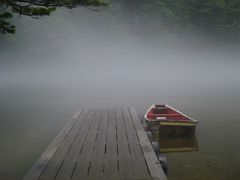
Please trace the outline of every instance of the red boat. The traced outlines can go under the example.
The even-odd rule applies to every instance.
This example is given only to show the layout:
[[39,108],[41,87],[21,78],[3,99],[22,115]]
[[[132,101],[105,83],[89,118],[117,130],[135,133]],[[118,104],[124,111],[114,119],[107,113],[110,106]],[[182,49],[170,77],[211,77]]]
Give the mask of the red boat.
[[152,105],[147,111],[144,117],[147,122],[149,128],[150,126],[151,130],[155,129],[155,132],[158,128],[159,129],[159,133],[157,133],[157,135],[161,134],[168,135],[179,135],[189,134],[189,132],[190,132],[194,133],[196,125],[197,125],[197,120],[195,120],[182,113],[175,109],[167,105],[159,104],[155,105]]

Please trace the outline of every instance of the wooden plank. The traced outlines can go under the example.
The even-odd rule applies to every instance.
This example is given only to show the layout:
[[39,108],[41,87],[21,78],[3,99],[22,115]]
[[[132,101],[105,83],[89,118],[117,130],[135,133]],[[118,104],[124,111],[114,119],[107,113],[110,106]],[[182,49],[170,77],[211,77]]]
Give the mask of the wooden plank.
[[81,112],[76,112],[78,113],[75,113],[71,120],[68,121],[64,127],[50,144],[41,156],[36,162],[30,170],[25,176],[23,179],[24,180],[37,180],[52,158],[55,153],[58,149],[67,135],[68,135],[72,128],[79,118]]
[[125,125],[123,118],[123,114],[121,109],[116,109],[116,116],[117,134],[118,151],[119,165],[119,177],[122,179],[128,179],[134,177],[133,164],[132,158],[130,153],[130,149],[127,136]]
[[148,170],[147,165],[144,158],[141,147],[139,143],[138,137],[135,130],[131,117],[127,108],[123,108],[124,121],[125,121],[127,133],[128,135],[128,139],[130,147],[132,159],[133,163],[134,163],[133,168],[135,175],[139,177],[146,177],[146,178],[150,176]]
[[106,164],[104,172],[106,178],[107,176],[109,179],[116,178],[117,178],[118,174],[118,160],[117,143],[116,124],[116,120],[115,109],[110,109],[109,112],[109,120],[107,132],[106,147]]
[[98,127],[101,120],[101,111],[97,111],[97,112],[92,122],[90,127],[86,130],[87,135],[84,142],[82,147],[79,153],[78,153],[79,155],[77,159],[77,163],[75,169],[73,173],[72,179],[87,179],[91,165],[91,159],[93,152],[94,149],[97,132]]
[[83,113],[79,120],[74,126],[71,130],[67,137],[66,137],[64,141],[58,150],[54,155],[48,165],[44,170],[39,179],[40,180],[48,180],[55,179],[56,176],[64,161],[66,155],[69,151],[74,143],[78,134],[83,126],[84,123],[85,125],[88,121],[88,120],[94,112],[95,111],[89,111],[89,113],[87,112],[83,112]]
[[87,118],[86,123],[84,123],[81,127],[77,136],[71,148],[64,159],[63,163],[56,176],[56,179],[59,180],[65,180],[70,179],[73,173],[76,166],[80,151],[81,151],[83,147],[86,140],[86,138],[89,133],[89,131],[88,131],[91,126],[91,124],[93,124],[97,113],[95,111],[91,111],[94,112]]
[[156,155],[147,136],[146,132],[144,131],[143,127],[140,123],[140,121],[136,112],[133,108],[130,108],[129,111],[131,115],[132,120],[134,124],[135,129],[137,133],[143,152],[145,158],[148,166],[148,168],[152,177],[157,180],[167,180],[167,178]]
[[98,131],[97,137],[96,138],[95,145],[92,157],[92,161],[91,167],[89,173],[89,179],[99,179],[104,178],[104,172],[106,156],[105,150],[106,146],[106,142],[108,123],[108,119],[109,121],[108,114],[108,110],[103,110],[103,112],[100,125]]

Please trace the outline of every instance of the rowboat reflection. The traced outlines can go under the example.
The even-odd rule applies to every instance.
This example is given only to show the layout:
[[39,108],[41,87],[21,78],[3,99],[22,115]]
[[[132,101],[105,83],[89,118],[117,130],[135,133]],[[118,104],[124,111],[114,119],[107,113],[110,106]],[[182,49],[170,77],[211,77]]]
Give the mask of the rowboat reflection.
[[160,152],[161,153],[166,153],[181,152],[185,152],[198,151],[198,143],[197,138],[196,136],[190,137],[163,137],[159,136]]

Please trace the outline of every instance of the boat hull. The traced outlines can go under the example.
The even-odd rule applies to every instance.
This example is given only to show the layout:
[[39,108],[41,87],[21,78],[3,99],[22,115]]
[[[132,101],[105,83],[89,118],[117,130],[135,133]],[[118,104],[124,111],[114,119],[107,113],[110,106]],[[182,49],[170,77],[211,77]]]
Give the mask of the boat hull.
[[160,122],[154,121],[156,122],[148,121],[146,120],[147,125],[147,129],[152,132],[153,135],[155,139],[158,139],[160,137],[170,137],[183,136],[181,137],[187,136],[191,136],[195,134],[196,124],[192,123],[191,125],[189,124],[184,124],[176,123],[178,124],[170,123]]
[[[159,136],[191,136],[195,134],[195,130],[197,123],[197,121],[192,119],[186,115],[167,105],[152,105],[147,112],[144,117],[146,121],[148,130],[150,130],[155,138],[159,138]],[[171,111],[171,115],[170,113],[160,114],[161,113],[154,114],[153,110],[152,109],[156,106],[163,106],[169,110],[167,111]],[[179,120],[175,117],[180,117],[183,118]],[[157,119],[160,117],[162,119]],[[167,118],[163,117],[166,116]],[[176,119],[175,121],[174,118]]]
[[196,125],[194,126],[187,126],[175,125],[177,126],[171,125],[161,125],[161,124],[160,122],[159,129],[159,136],[174,136],[172,137],[177,136],[191,136],[195,134],[195,129]]

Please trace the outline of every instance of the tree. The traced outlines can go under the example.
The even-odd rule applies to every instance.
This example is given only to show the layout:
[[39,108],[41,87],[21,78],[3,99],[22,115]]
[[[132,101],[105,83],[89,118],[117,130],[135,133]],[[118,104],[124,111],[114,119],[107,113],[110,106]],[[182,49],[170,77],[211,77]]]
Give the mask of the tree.
[[162,21],[164,28],[173,33],[181,32],[192,32],[205,34],[209,36],[222,36],[226,35],[230,36],[233,35],[234,37],[238,36],[240,37],[240,0],[138,0],[142,2],[140,9],[147,12],[145,13],[152,13],[151,16],[154,17],[158,17]]
[[222,20],[221,27],[225,28],[230,31],[237,33],[239,33],[240,29],[240,1],[236,0],[225,0],[224,17],[223,15]]
[[55,11],[57,7],[63,7],[72,8],[80,6],[103,6],[107,5],[106,3],[101,1],[102,0],[0,0],[0,33],[4,34],[7,33],[15,33],[15,26],[11,24],[11,20],[13,16],[13,12],[14,13],[21,15],[32,16],[30,17],[36,18],[42,16],[46,16],[50,15],[53,11]]

